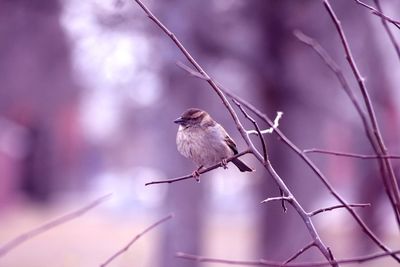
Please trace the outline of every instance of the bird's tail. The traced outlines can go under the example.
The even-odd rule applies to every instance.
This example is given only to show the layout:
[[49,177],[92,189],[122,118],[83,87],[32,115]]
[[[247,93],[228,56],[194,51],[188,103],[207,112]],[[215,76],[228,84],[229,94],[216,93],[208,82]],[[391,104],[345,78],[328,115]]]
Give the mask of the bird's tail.
[[236,165],[238,169],[242,172],[253,172],[254,170],[249,167],[243,162],[240,159],[236,158],[232,160],[232,163]]

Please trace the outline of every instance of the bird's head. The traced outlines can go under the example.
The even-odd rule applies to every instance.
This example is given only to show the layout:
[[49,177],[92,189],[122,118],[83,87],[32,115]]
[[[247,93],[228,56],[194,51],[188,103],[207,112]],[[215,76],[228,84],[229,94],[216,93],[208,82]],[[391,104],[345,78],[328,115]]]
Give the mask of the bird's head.
[[174,121],[174,123],[176,123],[186,128],[189,127],[197,126],[201,126],[213,121],[209,114],[206,112],[200,109],[195,108],[191,108],[187,110],[186,110],[181,116]]

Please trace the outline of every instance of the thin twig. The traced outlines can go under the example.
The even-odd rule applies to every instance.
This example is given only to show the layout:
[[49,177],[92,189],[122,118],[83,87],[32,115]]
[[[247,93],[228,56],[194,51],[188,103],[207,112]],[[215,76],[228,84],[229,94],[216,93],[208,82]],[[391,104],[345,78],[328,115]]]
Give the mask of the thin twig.
[[313,241],[311,242],[307,245],[301,249],[288,259],[283,263],[283,265],[287,265],[287,264],[295,259],[309,249],[314,246],[315,246],[314,242]]
[[342,85],[343,89],[351,101],[356,110],[360,117],[364,126],[364,128],[371,143],[374,142],[373,138],[373,134],[370,128],[368,121],[367,116],[363,110],[357,98],[351,89],[349,84],[346,79],[342,71],[338,65],[327,52],[316,40],[305,34],[299,30],[295,30],[293,33],[298,40],[311,47],[317,54],[333,72],[337,78],[340,84]]
[[[285,213],[287,212],[287,208],[285,203],[286,203],[284,199],[282,199],[281,203],[282,209],[283,207],[283,212]],[[280,195],[282,197],[284,197],[284,193],[279,187]]]
[[[329,207],[325,208],[322,208],[309,213],[309,216],[314,216],[320,213],[333,210],[336,209],[343,208],[347,207],[344,205],[336,205],[334,206]],[[347,204],[347,206],[351,207],[369,207],[372,205],[369,203],[364,203],[366,204],[360,203],[362,204]]]
[[[193,174],[194,173],[182,176],[175,178],[163,180],[154,181],[146,183],[145,186],[156,184],[159,184],[172,183],[188,179],[193,178],[194,178]],[[223,166],[220,162],[209,167],[202,169],[201,168],[198,172],[198,174],[202,174]],[[246,150],[244,151],[239,153],[227,159],[226,160],[227,163],[231,161],[236,158],[243,156],[243,155],[251,153],[251,151],[250,150]]]
[[188,66],[184,63],[180,61],[178,61],[177,60],[176,65],[187,72],[191,75],[195,77],[203,80],[207,80],[207,78],[196,70],[194,70],[190,67]]
[[[283,112],[279,111],[278,111],[273,124],[270,128],[263,130],[260,131],[262,135],[263,134],[269,134],[273,133],[274,130],[279,127],[279,122],[283,115]],[[258,135],[258,132],[254,130],[250,130],[246,132],[249,134],[253,134]]]
[[127,251],[132,245],[134,243],[142,236],[146,234],[146,233],[150,231],[154,228],[167,221],[173,218],[175,216],[172,214],[169,215],[161,219],[150,226],[137,235],[125,246],[114,254],[102,264],[101,263],[100,267],[104,267],[106,266],[116,258]]
[[18,246],[25,242],[30,240],[52,229],[68,222],[77,218],[81,216],[87,212],[110,198],[112,194],[108,194],[95,200],[89,204],[79,209],[61,216],[61,217],[57,218],[46,223],[36,228],[22,234],[9,241],[0,247],[0,257],[2,257]]
[[274,197],[268,198],[260,202],[261,203],[267,203],[273,201],[287,201],[289,202],[293,200],[293,197],[289,197],[282,196],[278,197]]
[[400,29],[400,21],[395,20],[389,17],[384,14],[379,10],[378,10],[371,6],[359,0],[354,0],[355,2],[368,9],[372,12],[371,13],[384,19],[390,22],[394,25],[399,29]]
[[263,153],[264,163],[267,159],[268,161],[267,147],[264,139],[260,129],[257,123],[244,109],[238,101],[233,100],[233,101],[238,107],[242,112],[247,119],[253,124],[260,139],[262,147]]
[[228,265],[235,265],[258,266],[280,267],[284,266],[291,267],[313,267],[326,266],[334,264],[348,264],[361,263],[385,257],[392,255],[400,254],[400,249],[392,252],[384,252],[372,254],[368,255],[337,260],[328,262],[329,261],[319,262],[291,263],[286,264],[278,262],[265,260],[264,259],[256,260],[232,260],[226,259],[205,257],[191,254],[184,253],[180,252],[176,253],[176,257],[180,258],[199,262],[218,263]]
[[[385,30],[388,35],[391,42],[394,47],[398,57],[400,60],[400,48],[388,24],[386,19],[383,16],[382,18],[382,23]],[[382,10],[381,5],[379,0],[374,0],[374,1],[376,5],[378,10],[382,13]]]
[[[387,155],[387,149],[385,145],[383,140],[382,135],[379,129],[375,112],[367,89],[364,81],[356,64],[351,51],[346,37],[340,22],[332,8],[328,0],[324,0],[324,5],[333,22],[340,37],[346,56],[346,58],[352,70],[353,74],[357,81],[363,97],[373,129],[373,132],[375,136],[379,146],[379,150],[375,152],[379,155]],[[384,175],[384,179],[388,179],[390,184],[389,191],[391,188],[392,198],[393,202],[394,200],[395,212],[398,219],[400,210],[400,194],[398,185],[396,177],[394,173],[393,167],[391,163],[388,159],[382,158],[384,159],[380,159],[383,171],[388,174],[388,176]]]
[[303,150],[303,153],[312,153],[327,154],[331,155],[347,157],[363,159],[372,159],[383,158],[396,159],[400,159],[400,155],[373,155],[375,154],[369,155],[362,154],[343,152],[327,150],[323,149],[311,148],[312,149],[307,149]]

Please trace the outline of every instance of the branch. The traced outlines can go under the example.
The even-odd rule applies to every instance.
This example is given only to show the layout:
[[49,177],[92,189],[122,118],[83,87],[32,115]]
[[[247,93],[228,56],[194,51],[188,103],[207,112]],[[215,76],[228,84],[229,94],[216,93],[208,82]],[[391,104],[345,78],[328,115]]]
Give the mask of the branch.
[[[329,207],[325,208],[322,208],[309,213],[309,216],[314,216],[320,213],[324,212],[329,211],[340,208],[345,208],[346,206],[344,205],[337,205]],[[372,205],[369,203],[364,203],[366,204],[360,203],[362,204],[347,204],[347,206],[351,207],[369,207]]]
[[[283,115],[283,112],[279,111],[278,110],[277,115],[274,120],[273,124],[270,128],[263,130],[261,130],[261,134],[269,134],[273,133],[274,130],[279,127],[279,122]],[[258,135],[258,132],[254,130],[247,131],[248,134],[254,134]]]
[[[282,198],[281,205],[283,209],[284,214],[285,213],[287,212],[287,208],[285,202],[284,198],[283,200]],[[280,187],[279,189],[281,198],[282,197],[284,197],[284,193]]]
[[[328,0],[324,0],[324,5],[330,16],[336,28],[343,46],[346,56],[346,58],[353,72],[354,77],[356,78],[364,100],[368,113],[372,126],[373,132],[377,141],[378,147],[374,149],[378,155],[387,155],[387,149],[385,145],[381,134],[378,125],[375,112],[371,102],[369,94],[366,87],[365,82],[360,73],[353,57],[347,40],[343,30],[340,22],[330,5]],[[400,194],[398,185],[396,177],[394,173],[393,167],[391,163],[388,159],[382,158],[380,161],[381,168],[383,173],[387,173],[388,175],[384,175],[384,180],[387,179],[390,185],[389,190],[391,189],[390,199],[393,203],[395,211],[396,217],[399,224],[400,204]]]
[[380,11],[382,10],[378,10],[371,6],[366,4],[359,0],[354,0],[355,2],[364,7],[370,10],[372,14],[373,14],[382,18],[383,19],[388,21],[394,25],[399,29],[400,29],[400,21],[395,20],[385,15]]
[[282,196],[278,197],[274,197],[268,198],[260,202],[261,203],[267,203],[273,201],[284,201],[291,202],[293,199],[293,197],[289,197]]
[[303,153],[313,153],[326,154],[338,156],[348,157],[364,159],[372,159],[383,158],[396,159],[400,159],[400,155],[368,155],[353,153],[342,152],[336,151],[327,150],[323,149],[311,148],[312,149],[307,149],[303,150]]
[[[385,30],[388,35],[391,42],[394,47],[398,57],[399,57],[400,60],[400,48],[391,30],[390,29],[386,19],[383,16],[382,19],[382,23]],[[382,14],[382,9],[379,0],[374,0],[375,3],[380,13],[381,12]],[[397,26],[400,26],[396,24],[394,24]],[[400,30],[400,27],[398,27],[399,28]]]
[[362,256],[343,259],[332,261],[311,262],[299,263],[288,263],[288,264],[272,261],[262,259],[258,260],[232,260],[217,258],[213,258],[198,256],[199,255],[188,254],[180,252],[176,253],[176,257],[189,260],[200,262],[216,263],[228,265],[235,265],[258,266],[280,267],[284,266],[291,267],[313,267],[326,266],[334,264],[347,264],[362,263],[389,256],[394,256],[400,253],[400,249],[392,252],[384,252],[378,253]]
[[283,265],[287,265],[287,264],[295,259],[309,249],[314,246],[315,246],[315,243],[314,242],[310,242],[309,244],[301,249],[287,260],[283,263]]
[[104,267],[106,266],[116,258],[128,250],[132,244],[136,242],[140,237],[144,235],[151,230],[161,224],[173,218],[175,216],[172,214],[169,215],[161,219],[153,224],[137,235],[124,247],[120,250],[118,251],[114,254],[102,264],[101,263],[100,267]]
[[367,116],[363,110],[360,103],[355,95],[352,91],[349,84],[346,79],[342,71],[338,65],[321,45],[314,39],[308,36],[299,30],[295,30],[293,33],[298,40],[311,47],[324,62],[333,72],[354,106],[362,121],[364,126],[364,128],[371,143],[374,142],[373,138],[373,134],[368,123]]
[[264,163],[267,159],[268,161],[267,147],[264,139],[260,129],[256,121],[246,112],[238,101],[234,100],[233,101],[239,108],[247,119],[252,122],[260,139],[262,147],[263,153]]
[[9,241],[0,247],[0,257],[2,257],[15,248],[25,242],[52,229],[68,222],[77,218],[81,216],[87,212],[110,198],[112,194],[108,194],[99,198],[87,205],[75,211],[66,214],[62,216],[40,226],[36,228],[22,234]]
[[[146,186],[156,184],[172,183],[188,179],[193,178],[194,178],[193,174],[194,173],[182,176],[175,178],[163,180],[149,182],[144,185]],[[215,169],[219,167],[223,167],[221,163],[218,163],[214,165],[204,169],[199,170],[198,173],[201,174],[208,172]],[[231,161],[236,158],[238,158],[246,154],[248,154],[252,152],[250,150],[246,150],[244,151],[239,153],[227,159],[226,160],[227,163]]]

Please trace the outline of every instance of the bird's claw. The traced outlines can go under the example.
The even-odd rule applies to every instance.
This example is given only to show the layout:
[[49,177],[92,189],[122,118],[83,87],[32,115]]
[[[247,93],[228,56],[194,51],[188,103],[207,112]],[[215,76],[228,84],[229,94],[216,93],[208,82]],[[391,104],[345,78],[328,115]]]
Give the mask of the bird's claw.
[[194,170],[196,171],[193,171],[192,175],[195,180],[199,183],[200,181],[199,176],[200,178],[200,174],[198,170]]
[[200,172],[199,172],[203,167],[203,165],[199,166],[195,171],[193,171],[192,175],[195,180],[199,183],[200,181],[200,177],[199,179],[200,175]]
[[224,167],[222,168],[227,169],[228,167],[227,168],[227,163],[228,163],[226,159],[222,159],[221,163],[221,167]]

